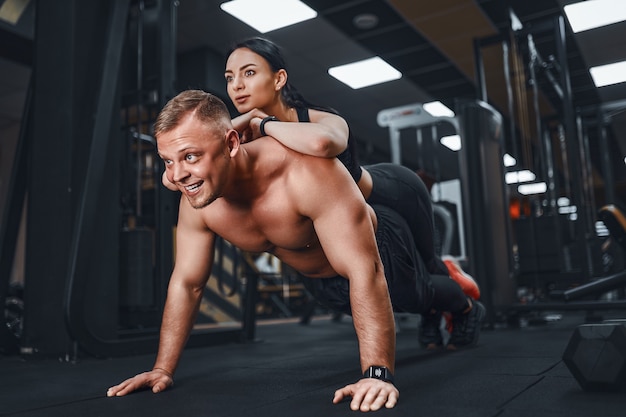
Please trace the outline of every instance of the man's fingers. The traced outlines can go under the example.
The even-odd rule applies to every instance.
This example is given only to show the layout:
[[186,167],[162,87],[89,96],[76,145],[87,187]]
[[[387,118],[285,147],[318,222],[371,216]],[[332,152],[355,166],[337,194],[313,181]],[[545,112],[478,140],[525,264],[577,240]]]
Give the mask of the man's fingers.
[[107,396],[110,397],[117,396],[117,394],[125,388],[128,384],[130,380],[126,380],[121,383],[117,385],[110,387],[107,391]]
[[384,407],[388,408],[392,408],[396,406],[398,400],[399,394],[396,388],[392,384],[379,385],[378,383],[358,384],[349,385],[336,391],[334,396],[333,403],[337,404],[347,397],[352,397],[350,404],[350,408],[354,411],[366,412],[379,410]]
[[357,388],[351,390],[352,400],[350,404],[350,408],[354,411],[360,410],[363,411],[369,411],[369,401],[366,407],[363,408],[366,397],[369,391],[368,389],[364,389],[362,385],[355,384],[353,388]]
[[132,386],[129,385],[120,390],[117,391],[115,395],[116,396],[124,396],[130,393],[135,390]]
[[347,397],[352,395],[352,392],[348,385],[346,387],[336,390],[335,393],[333,400],[333,403],[336,404],[340,402]]
[[122,396],[126,395],[140,387],[133,383],[132,379],[125,381],[118,385],[110,388],[107,392],[107,396],[111,397],[116,396]]
[[152,391],[156,393],[164,390],[173,384],[173,380],[168,376],[161,372],[152,371],[136,375],[135,377],[127,379],[118,385],[109,388],[107,392],[107,397],[124,396],[138,390],[146,388],[152,388]]
[[[371,411],[375,411],[379,410],[384,407],[389,403],[389,399],[392,394],[382,391],[374,398],[374,399],[370,406],[369,407]],[[391,407],[387,407],[388,408],[393,408],[393,404]]]
[[385,404],[385,407],[388,408],[394,408],[398,401],[398,394],[397,392],[393,392],[391,393],[390,393]]
[[368,389],[361,402],[355,406],[362,411],[375,411],[379,409],[386,403],[387,399],[387,393],[380,389],[371,387],[373,388]]
[[152,389],[153,393],[158,393],[163,391],[173,385],[173,383],[171,379],[166,382],[160,381],[155,383]]

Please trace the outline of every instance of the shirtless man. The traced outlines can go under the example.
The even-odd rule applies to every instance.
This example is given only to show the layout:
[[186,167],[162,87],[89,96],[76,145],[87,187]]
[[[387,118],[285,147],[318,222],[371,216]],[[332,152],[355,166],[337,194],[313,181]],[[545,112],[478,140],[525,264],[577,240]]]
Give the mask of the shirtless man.
[[[159,153],[165,164],[168,179],[182,192],[179,211],[175,267],[170,280],[161,329],[159,349],[153,370],[135,376],[108,390],[107,396],[121,396],[138,389],[150,387],[156,393],[172,386],[174,373],[193,325],[202,295],[212,267],[215,237],[219,235],[244,251],[271,253],[304,275],[315,296],[331,307],[351,313],[358,340],[363,378],[336,391],[333,402],[337,403],[348,397],[352,398],[350,406],[353,410],[372,411],[396,405],[400,393],[393,384],[395,352],[395,335],[392,299],[396,310],[420,313],[431,309],[435,298],[428,275],[413,248],[412,239],[405,222],[391,210],[376,211],[366,204],[355,183],[337,159],[303,155],[287,148],[272,138],[263,138],[241,145],[224,103],[216,97],[201,91],[193,90],[181,93],[167,104],[157,119],[155,131]],[[445,310],[480,321],[480,304],[467,299],[459,288],[463,302]],[[471,327],[470,342],[475,343],[478,332],[477,326]],[[401,256],[401,263],[390,261]]]

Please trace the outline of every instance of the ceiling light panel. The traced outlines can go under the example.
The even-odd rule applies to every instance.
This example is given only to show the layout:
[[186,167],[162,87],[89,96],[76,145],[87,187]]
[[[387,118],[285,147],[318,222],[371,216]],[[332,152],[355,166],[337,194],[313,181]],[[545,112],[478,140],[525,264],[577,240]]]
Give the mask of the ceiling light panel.
[[220,4],[220,8],[228,13],[262,33],[266,33],[281,28],[305,21],[317,17],[317,12],[305,4],[298,0],[234,0]]
[[445,136],[440,139],[441,144],[453,151],[459,151],[462,147],[462,143],[460,135],[451,135],[449,136]]
[[328,73],[335,78],[353,89],[357,89],[394,80],[401,78],[402,74],[386,62],[379,57],[372,58],[340,66],[329,68]]
[[539,183],[523,184],[518,186],[518,192],[523,195],[527,195],[540,194],[545,193],[547,189],[547,185],[544,181]]
[[604,26],[626,20],[626,6],[624,0],[588,0],[564,6],[564,11],[570,24],[574,33],[576,33]]
[[626,82],[626,61],[623,61],[615,63],[590,68],[590,73],[596,87],[601,87],[619,83]]
[[441,102],[439,101],[430,102],[423,104],[424,110],[434,117],[454,117],[455,113]]

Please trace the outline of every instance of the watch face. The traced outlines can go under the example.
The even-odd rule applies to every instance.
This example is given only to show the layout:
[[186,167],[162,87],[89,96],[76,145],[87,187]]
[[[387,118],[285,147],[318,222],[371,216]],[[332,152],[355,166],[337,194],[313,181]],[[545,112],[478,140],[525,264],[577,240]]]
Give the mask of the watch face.
[[364,373],[364,377],[369,378],[379,379],[388,382],[393,383],[393,376],[386,367],[376,366],[372,366]]

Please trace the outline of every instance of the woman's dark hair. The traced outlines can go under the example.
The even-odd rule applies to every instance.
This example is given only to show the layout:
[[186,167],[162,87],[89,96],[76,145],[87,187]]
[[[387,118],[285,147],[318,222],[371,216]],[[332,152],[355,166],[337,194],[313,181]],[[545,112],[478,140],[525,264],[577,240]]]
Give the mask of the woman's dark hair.
[[[250,50],[265,59],[268,63],[272,71],[276,72],[281,69],[285,69],[288,72],[286,60],[284,58],[281,48],[273,42],[265,38],[259,37],[252,37],[233,44],[228,52],[227,57],[231,55],[236,50],[242,48],[246,48]],[[281,95],[286,104],[291,107],[310,108],[331,113],[338,114],[334,109],[313,104],[306,100],[292,84],[288,80],[281,91]]]

